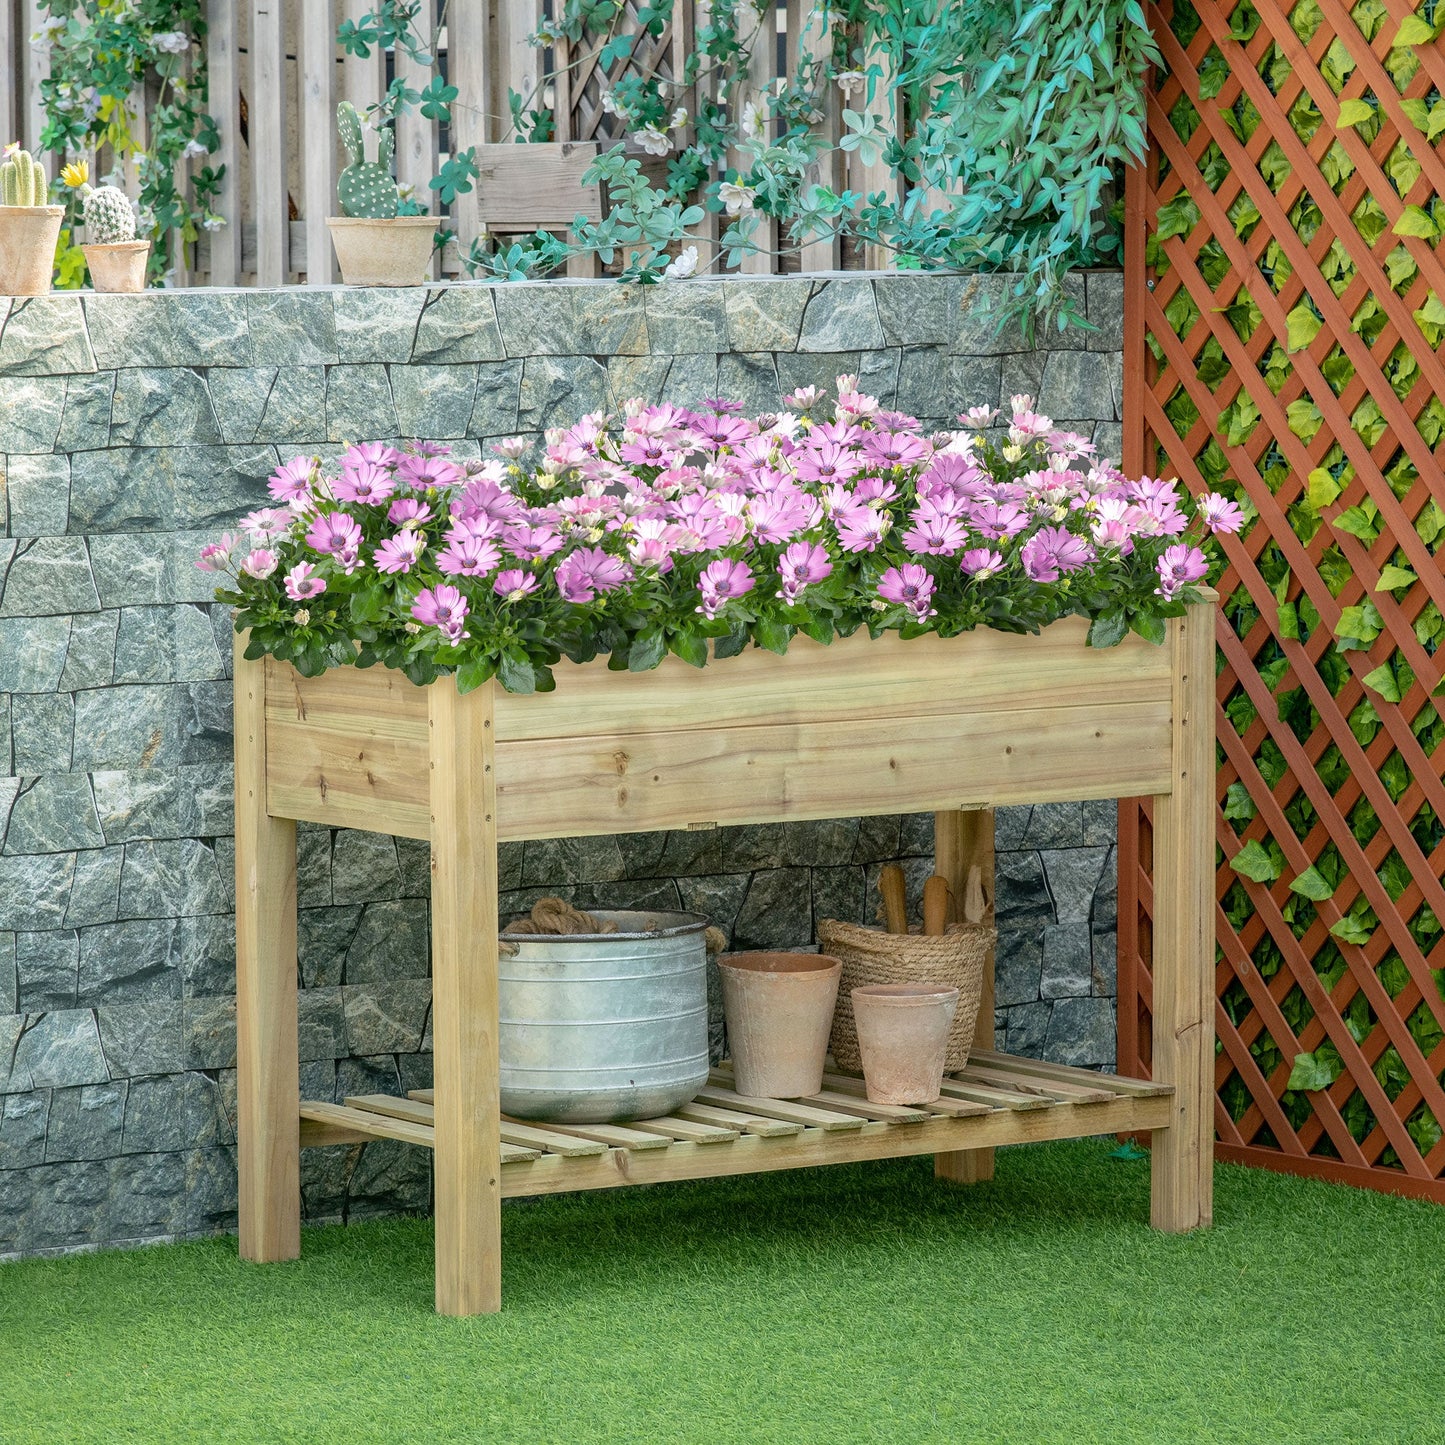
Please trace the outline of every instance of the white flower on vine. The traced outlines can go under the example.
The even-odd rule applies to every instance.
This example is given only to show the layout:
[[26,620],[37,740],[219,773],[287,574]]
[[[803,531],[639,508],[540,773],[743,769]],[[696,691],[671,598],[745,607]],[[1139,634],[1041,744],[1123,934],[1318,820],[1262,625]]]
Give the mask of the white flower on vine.
[[198,140],[192,139],[187,141],[181,153],[181,159],[186,160],[198,158],[209,154],[209,148]]
[[184,31],[164,31],[153,34],[151,43],[156,50],[168,54],[182,54],[189,50],[191,43],[190,37]]
[[47,53],[53,48],[55,42],[66,28],[66,20],[63,16],[53,15],[47,17],[30,36],[29,42],[32,49],[38,52]]
[[203,219],[201,223],[203,229],[209,232],[217,232],[225,226],[226,222],[222,217],[214,214],[207,214]]
[[667,135],[654,125],[647,125],[632,133],[629,139],[646,153],[655,156],[666,156],[672,151],[672,144]]
[[761,107],[754,101],[749,100],[743,107],[739,127],[742,139],[751,140],[758,138],[762,133],[765,122],[765,115]]
[[668,124],[669,130],[680,129],[688,123],[689,115],[686,107],[678,106],[671,114]]
[[618,102],[613,92],[606,92],[602,98],[601,105],[604,112],[615,116],[624,124],[629,123],[633,117],[632,109]]
[[669,279],[681,279],[693,276],[697,268],[699,257],[697,245],[687,246],[664,270],[662,275]]
[[852,70],[843,72],[837,75],[836,82],[839,88],[846,97],[850,97],[855,93],[862,90],[866,82],[866,76],[863,71]]
[[719,185],[718,198],[724,204],[727,214],[735,216],[745,211],[751,211],[754,207],[755,189],[749,186],[734,182],[724,182]]

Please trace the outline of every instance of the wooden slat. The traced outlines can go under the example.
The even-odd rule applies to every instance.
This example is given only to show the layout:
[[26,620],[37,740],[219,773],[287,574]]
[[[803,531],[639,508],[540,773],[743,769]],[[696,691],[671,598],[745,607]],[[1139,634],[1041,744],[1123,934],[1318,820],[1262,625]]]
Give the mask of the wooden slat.
[[225,167],[213,207],[225,223],[218,231],[206,233],[198,247],[198,265],[206,268],[211,286],[233,286],[239,283],[242,267],[243,204],[241,187],[240,82],[236,0],[207,0],[207,34],[205,43],[209,94],[207,109],[215,118],[221,147],[208,159],[213,168]]
[[740,1130],[701,1123],[672,1116],[662,1118],[634,1121],[630,1127],[635,1130],[654,1133],[665,1138],[703,1144],[728,1143],[739,1137]]
[[[786,0],[787,74],[796,75],[801,61],[809,58],[825,61],[831,57],[835,37],[832,11],[822,0]],[[843,152],[836,147],[841,133],[842,98],[838,87],[825,78],[819,88],[818,105],[823,113],[822,120],[812,127],[814,133],[821,133],[830,144],[821,157],[805,170],[804,185],[821,185],[838,194],[844,189]],[[839,237],[834,236],[806,241],[801,245],[800,264],[802,272],[835,271],[842,264]]]
[[[411,187],[416,201],[426,210],[430,210],[435,195],[427,185],[437,172],[438,160],[437,127],[435,122],[422,115],[418,105],[402,110],[395,122],[395,155],[396,177],[399,184]],[[414,61],[399,45],[394,51],[394,68],[396,76],[418,92],[424,90],[431,80],[431,68]],[[422,38],[430,44],[433,25],[422,12],[416,23]],[[437,274],[437,258],[434,252],[423,275],[433,279]]]
[[0,133],[6,137],[5,144],[20,135],[19,120],[21,95],[20,40],[16,10],[10,0],[0,5]]
[[374,1094],[363,1096],[348,1096],[343,1101],[346,1107],[404,1120],[430,1128],[434,1123],[434,1111],[430,1103],[422,1103],[412,1098],[400,1098],[392,1095]]
[[1107,1133],[1164,1129],[1170,1116],[1168,1099],[1122,1098],[1090,1110],[1062,1104],[1030,1111],[993,1110],[968,1118],[936,1118],[906,1128],[880,1122],[864,1122],[854,1131],[831,1131],[818,1128],[800,1129],[786,1137],[744,1137],[723,1148],[680,1142],[665,1150],[633,1152],[616,1148],[594,1158],[568,1159],[553,1156],[502,1170],[502,1191],[509,1197],[743,1174],[816,1165],[928,1154]]
[[800,1133],[803,1125],[750,1114],[736,1109],[719,1107],[703,1103],[693,1102],[674,1111],[677,1118],[736,1130],[761,1137],[775,1137]]
[[[22,109],[24,124],[23,144],[26,149],[38,152],[41,135],[46,121],[45,110],[40,88],[41,82],[50,75],[50,54],[30,45],[29,38],[49,16],[42,8],[40,0],[24,0],[21,12],[22,26],[20,38],[22,49],[21,63],[24,75],[24,89]],[[8,55],[4,63],[10,64]],[[7,136],[5,144],[12,138]]]
[[368,1137],[390,1139],[434,1149],[433,1126],[398,1117],[393,1114],[317,1101],[303,1101],[299,1107],[300,1118],[345,1129]]
[[256,283],[262,286],[281,286],[289,280],[288,238],[289,218],[286,179],[286,68],[283,0],[253,0],[251,16],[251,84],[249,94],[249,150],[253,160],[254,216],[257,226]]
[[1117,1096],[1113,1092],[1101,1089],[1080,1087],[1070,1083],[1031,1078],[1016,1072],[998,1071],[971,1063],[968,1067],[954,1074],[954,1078],[967,1083],[976,1083],[1034,1094],[1057,1101],[1081,1104],[1106,1102]]
[[1138,1097],[1153,1097],[1172,1093],[1172,1088],[1167,1085],[1109,1074],[1097,1074],[1092,1071],[1000,1053],[979,1050],[971,1056],[971,1060],[995,1070],[1016,1073],[1031,1077],[1087,1086],[1096,1084],[1113,1092]]
[[[428,1148],[435,1147],[432,1109],[390,1096],[374,1095],[348,1098],[344,1106],[306,1101],[301,1105],[303,1147],[363,1141],[373,1138],[387,1138]],[[502,1164],[524,1162],[542,1157],[543,1149],[502,1140],[499,1155]]]
[[539,1149],[568,1157],[579,1157],[604,1153],[608,1146],[590,1139],[575,1137],[570,1133],[510,1119],[504,1117],[500,1123],[501,1137],[507,1142]]
[[335,195],[336,166],[335,115],[337,96],[336,28],[331,0],[314,0],[302,6],[297,21],[299,37],[300,126],[305,227],[304,261],[308,285],[332,284],[335,272],[334,257],[325,217],[337,214]]
[[798,1102],[767,1099],[738,1095],[730,1088],[706,1086],[697,1095],[698,1102],[724,1108],[736,1108],[749,1113],[826,1130],[850,1129],[859,1127],[861,1121],[856,1116],[846,1115]]
[[604,1124],[575,1124],[549,1123],[548,1128],[553,1132],[574,1136],[579,1139],[597,1142],[601,1145],[632,1150],[662,1148],[668,1147],[669,1139],[657,1133],[628,1126]]
[[[379,102],[386,87],[386,52],[379,47],[372,46],[368,56],[364,57],[348,52],[342,58],[342,96],[349,101],[364,115]],[[345,17],[353,21],[359,21],[376,9],[375,0],[341,0]]]
[[598,153],[598,145],[590,142],[567,142],[563,143],[493,144],[478,146],[476,192],[480,222],[487,227],[568,226],[579,214],[598,221],[602,215],[600,187],[582,184],[582,177]]
[[[929,1116],[926,1108],[874,1103],[866,1099],[866,1088],[863,1093],[830,1089],[826,1085],[819,1093],[800,1097],[796,1102],[815,1106],[831,1112],[857,1115],[857,1117],[903,1123],[921,1122]],[[720,1088],[735,1092],[735,1080],[731,1060],[726,1060],[710,1072],[709,1082]]]
[[1048,1107],[1051,1101],[1039,1095],[1028,1094],[1016,1089],[1007,1089],[989,1085],[966,1083],[946,1076],[942,1084],[942,1094],[949,1096],[1013,1110],[1030,1110]]
[[[921,1107],[932,1115],[943,1115],[951,1117],[964,1117],[992,1112],[992,1106],[961,1099],[942,1097]],[[826,1089],[834,1094],[843,1095],[857,1099],[866,1099],[866,1083],[861,1077],[824,1072],[824,1084]]]
[[244,656],[248,634],[233,637],[237,1043],[238,1226],[241,1258],[263,1262],[297,1258],[300,1239],[296,824],[267,815],[265,784],[268,742],[264,719],[265,670]]
[[[482,145],[486,138],[487,78],[490,62],[495,62],[489,46],[488,13],[496,7],[477,4],[460,4],[448,7],[446,18],[447,79],[459,92],[451,104],[451,154]],[[481,232],[476,188],[457,197],[455,205],[456,227],[462,249],[466,249]]]

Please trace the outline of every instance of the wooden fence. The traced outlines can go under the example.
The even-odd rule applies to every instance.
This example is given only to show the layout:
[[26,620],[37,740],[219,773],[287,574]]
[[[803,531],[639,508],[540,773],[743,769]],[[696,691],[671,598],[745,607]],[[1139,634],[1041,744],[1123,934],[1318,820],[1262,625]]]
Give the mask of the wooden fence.
[[[1445,1201],[1445,788],[1441,680],[1445,626],[1445,487],[1440,448],[1445,438],[1445,261],[1436,246],[1445,187],[1445,143],[1437,139],[1445,59],[1427,8],[1396,0],[1351,8],[1344,0],[1163,0],[1148,11],[1165,60],[1149,99],[1150,166],[1130,177],[1126,293],[1126,469],[1183,478],[1192,490],[1238,489],[1253,507],[1248,528],[1226,541],[1218,661],[1216,1125],[1219,1157]],[[1151,819],[1146,805],[1120,812],[1120,1070],[1147,1068],[1150,1049]]]
[[[454,0],[436,7],[444,22],[430,34],[440,72],[458,91],[448,129],[414,111],[397,120],[397,179],[451,221],[464,247],[483,230],[494,234],[564,227],[578,212],[598,215],[602,199],[579,180],[597,150],[625,139],[617,118],[603,109],[602,96],[625,72],[645,71],[673,80],[692,48],[698,4],[681,0],[662,36],[640,35],[635,7],[629,2],[617,30],[639,36],[630,56],[603,66],[596,43],[570,52],[565,44],[541,49],[527,42],[543,19],[543,0]],[[345,159],[335,135],[334,105],[345,98],[363,109],[377,102],[398,73],[420,90],[430,76],[404,53],[374,51],[368,59],[343,54],[335,39],[339,22],[364,17],[376,0],[208,0],[209,111],[217,120],[222,149],[207,162],[227,167],[217,207],[228,226],[171,255],[179,284],[331,283],[336,275],[325,216],[335,213],[335,178]],[[38,0],[0,0],[0,130],[35,149],[45,120],[39,92],[49,59],[28,42],[43,17]],[[733,114],[833,42],[821,7],[808,0],[777,0],[772,34],[757,37],[746,79],[727,102]],[[787,256],[748,256],[742,269],[765,272],[885,266],[885,253],[857,254],[847,242],[820,239]],[[426,186],[451,149],[475,146],[481,174],[474,191],[443,209]],[[836,152],[819,164],[819,182],[868,194],[893,191],[898,182],[881,162],[869,167]],[[552,142],[519,147],[510,117],[509,90],[553,108],[556,130]],[[844,100],[831,85],[822,102],[824,132],[837,139]],[[721,218],[709,214],[695,229],[703,264],[711,260]],[[694,116],[703,80],[673,96]],[[438,260],[439,274],[457,272],[455,247]],[[767,222],[759,242],[775,252],[779,239]],[[594,274],[591,257],[572,262],[573,274]],[[892,101],[885,86],[872,107],[886,112]],[[674,137],[679,148],[694,139],[691,125]],[[662,176],[666,159],[641,158]]]

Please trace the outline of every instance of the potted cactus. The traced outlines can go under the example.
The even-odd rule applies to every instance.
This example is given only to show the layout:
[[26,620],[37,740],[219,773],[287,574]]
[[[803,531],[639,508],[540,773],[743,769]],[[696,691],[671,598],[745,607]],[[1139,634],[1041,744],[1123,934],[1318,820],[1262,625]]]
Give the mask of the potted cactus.
[[17,296],[41,295],[50,292],[56,247],[65,207],[47,204],[48,182],[43,164],[16,143],[6,147],[0,169],[0,295]]
[[145,287],[147,260],[151,244],[149,240],[137,240],[135,212],[129,197],[115,186],[92,187],[88,183],[88,170],[83,162],[62,172],[62,179],[71,185],[81,197],[87,240],[82,247],[94,289],[98,292],[141,292]]
[[434,243],[435,219],[402,199],[389,170],[395,141],[391,127],[380,129],[377,161],[367,162],[362,117],[350,102],[342,102],[337,108],[338,128],[351,163],[338,176],[337,190],[342,216],[326,218],[345,283],[363,286],[407,286],[423,284]]

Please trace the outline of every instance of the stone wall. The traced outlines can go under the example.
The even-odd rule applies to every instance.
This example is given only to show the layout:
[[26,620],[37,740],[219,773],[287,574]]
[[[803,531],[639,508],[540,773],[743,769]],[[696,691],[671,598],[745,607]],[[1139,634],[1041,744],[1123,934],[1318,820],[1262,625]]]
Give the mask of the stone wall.
[[[1074,279],[1097,331],[1072,331],[1032,350],[980,314],[999,281],[894,275],[675,283],[641,290],[597,282],[395,290],[204,291],[0,301],[0,446],[5,466],[0,564],[0,1255],[222,1231],[234,1225],[234,956],[228,621],[193,562],[199,544],[259,501],[277,458],[357,440],[423,435],[473,453],[489,439],[542,429],[635,394],[687,402],[720,392],[767,410],[789,389],[853,372],[889,405],[945,425],[961,407],[1032,391],[1045,410],[1119,451],[1120,278],[1102,273]],[[818,916],[872,917],[880,863],[904,858],[915,894],[930,869],[930,822],[914,817],[530,844],[503,850],[503,909],[522,908],[546,891],[584,902],[686,906],[710,913],[741,946],[807,944]],[[428,1085],[428,868],[423,846],[376,835],[305,828],[300,843],[303,1094],[315,1099]],[[1073,805],[1010,811],[999,819],[999,1020],[1010,1048],[1093,1065],[1113,1055],[1113,809]],[[305,1154],[305,1213],[311,1220],[427,1205],[429,1160],[422,1151],[384,1142]]]

